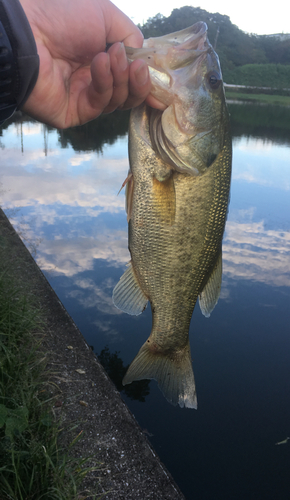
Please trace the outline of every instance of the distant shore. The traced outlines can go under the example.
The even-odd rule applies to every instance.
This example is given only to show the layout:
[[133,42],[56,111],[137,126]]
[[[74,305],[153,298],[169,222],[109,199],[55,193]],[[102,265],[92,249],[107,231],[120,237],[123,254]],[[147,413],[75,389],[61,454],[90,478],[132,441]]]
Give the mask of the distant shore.
[[[278,89],[266,89],[269,90],[276,91],[273,93],[262,93],[260,87],[250,87],[230,85],[225,84],[225,88],[226,96],[227,101],[241,101],[256,102],[286,106],[290,106],[290,91],[288,88],[289,96],[282,93],[282,88],[280,94],[278,93]],[[249,89],[251,90],[249,93]],[[287,89],[283,89],[285,91]]]

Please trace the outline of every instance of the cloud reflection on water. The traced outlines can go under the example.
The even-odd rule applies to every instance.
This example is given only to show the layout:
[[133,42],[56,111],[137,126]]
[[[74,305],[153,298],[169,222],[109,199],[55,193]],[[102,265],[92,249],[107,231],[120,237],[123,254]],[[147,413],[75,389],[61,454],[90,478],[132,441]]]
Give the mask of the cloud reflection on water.
[[223,270],[224,276],[235,278],[243,278],[261,282],[273,286],[290,286],[290,233],[277,230],[265,230],[263,221],[248,223],[228,221],[225,235],[223,243]]
[[[36,261],[45,272],[72,278],[85,271],[93,269],[96,261],[103,260],[111,266],[123,266],[129,259],[126,219],[124,209],[124,194],[116,195],[127,173],[128,164],[126,139],[118,142],[102,154],[94,152],[75,152],[72,147],[60,148],[57,134],[54,130],[48,134],[49,149],[43,149],[43,126],[30,125],[22,129],[27,134],[26,145],[22,154],[19,145],[15,148],[15,139],[19,134],[19,129],[12,125],[4,132],[2,141],[5,146],[1,154],[1,181],[4,187],[1,204],[9,209],[22,208],[11,217],[28,241],[40,241]],[[279,228],[268,229],[264,219],[255,216],[255,207],[237,212],[232,199],[223,246],[224,277],[243,278],[278,286],[290,286],[290,264],[289,253],[290,233]],[[243,137],[234,141],[233,183],[245,182],[256,186],[257,192],[265,186],[271,186],[283,191],[289,190],[289,149],[267,140],[267,144],[253,138],[247,139]],[[102,303],[104,308],[110,305],[107,297],[101,297],[99,288],[94,288],[93,283],[77,279],[78,292],[73,292],[78,300],[82,300],[81,289],[91,289],[91,302],[85,307],[93,307],[94,303]],[[118,227],[114,227],[102,219],[107,214],[122,214]]]
[[[102,211],[114,212],[122,210],[124,206],[123,196],[116,196],[127,174],[128,166],[127,158],[117,160],[113,159],[95,158],[90,168],[86,170],[84,174],[74,175],[69,173],[59,165],[67,160],[55,158],[56,165],[51,164],[49,168],[33,168],[33,172],[27,172],[26,166],[30,164],[23,161],[18,163],[13,161],[9,166],[1,166],[1,181],[5,187],[5,192],[2,197],[2,205],[7,208],[18,206],[25,207],[32,206],[44,206],[58,204],[74,207],[87,207],[90,211],[94,206],[102,207]],[[34,158],[29,157],[29,162],[39,162],[39,156]],[[7,158],[7,164],[12,159]]]
[[233,153],[234,157],[232,181],[244,180],[249,183],[276,188],[286,191],[290,190],[289,161],[289,146],[275,143],[273,141],[257,139],[252,137],[243,137],[233,140]]
[[[73,285],[74,287],[78,287],[78,289],[68,292],[67,296],[72,297],[77,299],[78,301],[85,309],[90,308],[97,308],[101,312],[107,314],[119,315],[123,313],[113,305],[111,296],[114,283],[110,278],[106,280],[102,281],[102,286],[97,286],[92,279],[87,279],[81,278],[74,280]],[[107,329],[103,331],[108,331],[110,328],[105,328]]]
[[[223,269],[224,277],[241,278],[257,281],[270,285],[279,286],[290,286],[290,232],[270,229],[266,231],[264,221],[250,222],[228,220],[223,245]],[[71,277],[88,270],[92,270],[96,260],[102,260],[115,267],[124,266],[130,258],[127,246],[127,229],[122,230],[108,229],[103,228],[92,237],[87,235],[64,238],[61,233],[52,240],[45,239],[45,230],[41,231],[42,237],[37,256],[37,261],[41,269],[54,275],[60,275]],[[36,241],[39,236],[39,230],[44,229],[40,226],[36,229],[29,228],[29,241]],[[24,236],[28,229],[25,224],[20,231]]]
[[[250,223],[241,223],[228,221],[223,246],[223,271],[224,277],[241,278],[257,281],[270,285],[279,286],[290,286],[290,233],[271,230],[265,230],[263,221]],[[96,259],[106,260],[112,266],[124,266],[129,260],[129,253],[127,247],[127,232],[113,232],[109,235],[100,235],[97,240],[89,238],[70,240],[45,241],[45,251],[43,245],[37,260],[41,268],[47,272],[51,271],[55,274],[61,274],[70,277],[86,270],[92,270]]]
[[130,260],[127,244],[127,231],[117,231],[111,230],[110,232],[99,234],[97,238],[84,237],[82,238],[68,239],[46,240],[39,252],[37,260],[39,266],[46,272],[53,272],[54,275],[61,274],[70,277],[87,270],[92,270],[94,266],[94,261],[98,259],[107,261],[111,265],[115,267],[126,264]]

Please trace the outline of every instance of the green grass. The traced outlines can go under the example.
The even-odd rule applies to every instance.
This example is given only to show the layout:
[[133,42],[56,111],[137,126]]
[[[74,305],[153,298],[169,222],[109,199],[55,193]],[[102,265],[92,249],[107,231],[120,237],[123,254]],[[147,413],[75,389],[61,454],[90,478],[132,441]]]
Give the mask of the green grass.
[[250,101],[261,102],[271,104],[277,104],[285,106],[290,106],[290,96],[269,95],[265,94],[250,94],[239,92],[235,92],[227,91],[226,89],[226,98],[228,99]]
[[[41,348],[42,328],[40,315],[28,302],[22,291],[16,290],[6,272],[0,273],[0,484],[1,500],[70,500],[79,498],[81,483],[88,472],[95,469],[86,467],[87,459],[75,459],[71,453],[71,449],[81,436],[77,435],[66,450],[59,448],[58,441],[61,430],[61,422],[56,420],[53,413],[54,393],[53,385],[48,382],[49,378],[46,368],[46,359]],[[70,435],[77,434],[76,429],[69,429]],[[80,498],[87,498],[85,494]]]
[[227,83],[240,85],[259,87],[268,87],[274,89],[289,89],[290,73],[290,64],[271,64],[247,64],[233,68],[232,70],[226,69],[224,72],[224,79]]

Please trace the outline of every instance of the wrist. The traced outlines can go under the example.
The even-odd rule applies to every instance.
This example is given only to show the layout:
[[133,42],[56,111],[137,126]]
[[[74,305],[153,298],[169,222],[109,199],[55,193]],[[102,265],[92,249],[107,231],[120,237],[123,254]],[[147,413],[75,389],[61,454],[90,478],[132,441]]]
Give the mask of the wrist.
[[0,38],[0,71],[0,123],[12,115],[15,110],[21,108],[29,96],[38,78],[39,60],[37,50],[33,34],[26,16],[19,0],[0,0],[0,31],[2,35]]

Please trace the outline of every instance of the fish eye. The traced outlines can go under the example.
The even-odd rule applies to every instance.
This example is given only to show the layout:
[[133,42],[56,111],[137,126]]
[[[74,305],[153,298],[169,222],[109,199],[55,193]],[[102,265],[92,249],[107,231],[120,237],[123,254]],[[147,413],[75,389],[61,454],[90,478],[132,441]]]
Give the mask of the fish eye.
[[221,83],[221,78],[219,74],[215,71],[211,71],[213,72],[208,73],[207,77],[207,81],[211,89],[215,90],[218,89]]

